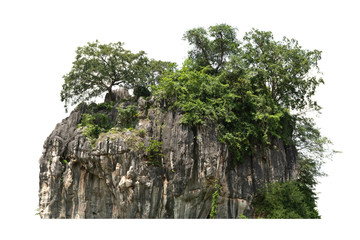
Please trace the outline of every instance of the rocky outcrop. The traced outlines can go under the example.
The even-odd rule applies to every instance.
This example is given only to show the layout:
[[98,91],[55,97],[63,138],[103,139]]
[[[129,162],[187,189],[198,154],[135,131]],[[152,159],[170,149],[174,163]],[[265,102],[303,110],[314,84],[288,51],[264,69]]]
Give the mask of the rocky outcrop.
[[128,91],[126,89],[122,88],[119,88],[112,91],[110,95],[108,92],[105,96],[105,100],[103,101],[108,102],[112,101],[117,102],[123,100],[121,99],[126,99],[130,97],[130,95]]
[[[192,128],[180,123],[181,113],[176,111],[163,112],[160,107],[145,108],[148,102],[140,98],[138,102],[138,108],[141,113],[135,129],[119,131],[111,130],[105,134],[101,134],[94,144],[77,129],[83,115],[89,106],[81,105],[59,124],[45,141],[43,153],[40,159],[39,192],[40,218],[208,218],[211,210],[212,196],[218,186],[222,186],[217,201],[217,218],[236,218],[241,214],[252,215],[252,201],[256,193],[266,182],[287,181],[297,176],[295,148],[287,147],[279,140],[274,140],[272,148],[258,150],[242,164],[232,162],[225,144],[220,143],[214,126],[209,125]],[[151,145],[151,140],[162,142],[159,162],[155,164],[150,161],[146,149]]]

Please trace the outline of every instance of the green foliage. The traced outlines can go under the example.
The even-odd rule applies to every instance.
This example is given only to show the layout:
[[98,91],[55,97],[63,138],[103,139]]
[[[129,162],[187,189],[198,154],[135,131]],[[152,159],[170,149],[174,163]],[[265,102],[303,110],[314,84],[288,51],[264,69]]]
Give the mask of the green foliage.
[[148,161],[149,164],[156,166],[161,166],[161,158],[163,157],[162,150],[162,142],[155,140],[152,139],[151,138],[149,147],[146,148],[146,154]]
[[61,161],[64,165],[68,164],[68,160],[64,159]]
[[146,130],[144,129],[140,129],[139,128],[138,133],[141,138],[144,138],[146,135]]
[[82,116],[82,120],[78,127],[83,127],[82,133],[86,136],[91,140],[93,139],[97,139],[100,133],[101,133],[101,129],[94,121],[95,119],[93,115],[89,114],[83,114]]
[[107,111],[111,111],[113,108],[115,104],[113,101],[109,101],[109,102],[100,103],[96,105],[93,109],[93,111],[100,111],[102,110]]
[[203,28],[198,28],[192,29],[188,31],[184,34],[183,39],[188,41],[194,48],[189,52],[189,56],[192,60],[192,68],[195,70],[200,70],[206,67],[211,67],[211,72],[216,73],[223,69],[227,61],[232,54],[236,54],[238,51],[239,42],[236,38],[236,29],[228,25],[224,24],[209,27],[208,31]]
[[221,187],[219,184],[215,184],[216,191],[212,194],[212,202],[210,216],[211,219],[215,219],[215,217],[217,213],[217,208],[218,208],[217,204],[217,200],[219,196],[219,192],[220,192],[222,188]]
[[260,90],[267,92],[269,91],[273,99],[280,105],[284,107],[299,111],[307,108],[320,109],[316,102],[311,99],[314,94],[317,87],[324,82],[322,78],[318,78],[315,73],[319,73],[318,62],[321,58],[321,51],[315,50],[311,51],[302,49],[296,40],[284,37],[282,41],[275,41],[271,32],[265,32],[254,29],[245,35],[243,44],[241,45],[242,51],[242,56],[241,60],[246,69],[251,73],[251,82]]
[[149,97],[151,94],[150,90],[147,87],[143,86],[135,86],[133,92],[135,99],[138,99],[140,97]]
[[40,207],[39,207],[34,211],[36,211],[35,215],[40,215]]
[[82,47],[78,47],[76,51],[76,57],[72,67],[71,71],[63,76],[64,82],[61,93],[61,101],[64,101],[66,111],[69,104],[73,105],[84,101],[88,101],[105,93],[109,93],[110,99],[113,100],[113,95],[112,90],[114,86],[122,86],[128,88],[133,88],[136,86],[141,86],[145,87],[155,83],[161,74],[170,63],[152,60],[147,59],[145,51],[141,51],[135,54],[130,51],[123,48],[123,43],[119,42],[117,43],[101,44],[97,41],[86,45]]
[[127,128],[131,128],[135,127],[137,118],[138,116],[137,107],[134,105],[128,105],[128,106],[124,108],[120,106],[118,107],[117,108],[118,111],[117,120],[120,125],[121,126]]
[[269,218],[289,219],[298,218],[320,218],[312,200],[307,198],[306,193],[303,192],[297,181],[291,181],[289,182],[268,184],[258,195],[254,202],[255,212],[258,216]]
[[137,150],[143,151],[141,150],[145,150],[145,144],[143,142],[139,142],[137,148],[139,149]]
[[109,118],[106,114],[100,113],[95,113],[91,114],[87,113],[82,115],[82,119],[80,124],[77,126],[82,129],[82,134],[90,139],[93,144],[98,137],[99,137],[100,133],[105,132],[112,128],[113,126]]
[[247,219],[247,217],[243,214],[239,214],[239,218],[242,219]]

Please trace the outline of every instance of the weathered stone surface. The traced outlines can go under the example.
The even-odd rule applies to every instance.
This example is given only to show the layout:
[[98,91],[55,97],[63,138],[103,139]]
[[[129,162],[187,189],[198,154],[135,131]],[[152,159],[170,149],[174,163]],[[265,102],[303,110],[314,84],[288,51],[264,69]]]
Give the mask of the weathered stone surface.
[[114,101],[116,102],[122,99],[125,99],[130,97],[130,95],[127,89],[123,88],[119,88],[115,90],[113,90],[112,95],[111,97],[108,92],[105,96],[105,102]]
[[[164,113],[157,107],[147,110],[147,117],[139,120],[136,129],[146,129],[146,135],[141,137],[132,132],[109,133],[100,137],[96,143],[96,147],[92,148],[90,142],[76,129],[81,120],[81,116],[86,110],[86,106],[80,106],[71,113],[69,117],[60,122],[44,143],[44,150],[40,159],[39,192],[40,218],[207,218],[211,212],[212,196],[216,189],[214,184],[219,184],[222,188],[217,202],[218,208],[217,218],[236,218],[241,214],[245,213],[251,216],[253,198],[259,188],[268,182],[286,181],[296,177],[296,149],[285,147],[281,141],[274,141],[271,149],[259,149],[242,164],[231,163],[226,145],[219,143],[215,128],[211,125],[192,128],[179,123],[182,116],[180,112],[169,111]],[[145,147],[149,146],[150,139],[161,140],[163,157],[159,166],[149,164],[144,149],[137,146],[139,142],[144,143]],[[139,100],[139,107],[144,108],[144,100]]]

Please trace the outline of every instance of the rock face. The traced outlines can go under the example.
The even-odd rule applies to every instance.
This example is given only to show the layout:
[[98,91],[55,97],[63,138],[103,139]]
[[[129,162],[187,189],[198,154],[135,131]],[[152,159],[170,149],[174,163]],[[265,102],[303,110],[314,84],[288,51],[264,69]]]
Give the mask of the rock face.
[[[180,123],[181,113],[173,111],[164,112],[158,107],[149,108],[141,112],[135,130],[113,131],[101,135],[93,145],[81,132],[77,127],[88,107],[82,104],[58,125],[45,142],[43,153],[40,159],[39,192],[40,218],[208,218],[210,213],[212,204],[212,196],[219,184],[221,188],[217,202],[217,218],[237,218],[241,214],[252,216],[252,201],[258,189],[268,182],[287,181],[297,177],[296,149],[285,146],[281,141],[274,141],[271,149],[259,149],[242,164],[231,162],[226,145],[220,143],[214,127],[209,125],[192,128]],[[157,164],[151,164],[146,149],[151,143],[151,139],[162,142],[161,149],[162,154]],[[138,102],[139,111],[143,110],[146,103],[141,97]]]

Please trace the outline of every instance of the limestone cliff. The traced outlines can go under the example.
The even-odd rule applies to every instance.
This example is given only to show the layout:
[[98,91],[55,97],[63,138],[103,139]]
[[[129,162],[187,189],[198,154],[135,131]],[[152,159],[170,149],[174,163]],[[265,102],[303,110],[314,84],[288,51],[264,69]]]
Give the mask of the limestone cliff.
[[[297,177],[296,149],[285,146],[280,140],[274,140],[270,149],[259,149],[242,163],[234,163],[230,158],[226,145],[219,142],[215,127],[210,125],[191,128],[180,123],[182,115],[180,111],[164,111],[158,104],[140,98],[136,104],[140,114],[135,128],[121,131],[109,131],[100,135],[98,139],[93,143],[84,135],[78,127],[84,113],[88,112],[89,106],[83,104],[77,107],[70,115],[59,124],[46,140],[40,162],[39,187],[40,218],[208,218],[211,210],[212,196],[218,185],[222,186],[217,201],[217,218],[237,218],[241,214],[252,215],[252,201],[258,189],[269,182],[290,180]],[[162,142],[160,162],[151,165],[146,149],[151,145],[151,140]],[[108,115],[112,120],[117,119],[115,106]]]

